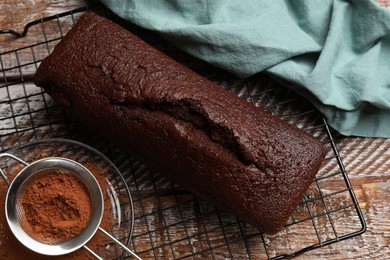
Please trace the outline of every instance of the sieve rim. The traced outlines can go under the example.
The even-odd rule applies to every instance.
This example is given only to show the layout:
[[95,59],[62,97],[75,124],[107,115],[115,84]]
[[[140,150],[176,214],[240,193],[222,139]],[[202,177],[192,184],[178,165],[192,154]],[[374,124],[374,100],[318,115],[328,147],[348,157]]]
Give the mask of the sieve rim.
[[[26,247],[33,251],[44,255],[57,256],[70,253],[84,246],[96,233],[100,225],[103,216],[104,208],[104,203],[103,194],[99,184],[93,174],[83,165],[71,159],[60,157],[48,157],[33,162],[29,164],[19,172],[11,183],[6,194],[5,211],[6,219],[11,230],[15,237]],[[86,187],[90,196],[92,204],[92,214],[86,228],[81,233],[74,237],[63,242],[51,243],[47,243],[39,241],[31,237],[22,227],[17,217],[16,199],[19,190],[25,182],[35,174],[49,169],[63,169],[71,172],[81,179]]]

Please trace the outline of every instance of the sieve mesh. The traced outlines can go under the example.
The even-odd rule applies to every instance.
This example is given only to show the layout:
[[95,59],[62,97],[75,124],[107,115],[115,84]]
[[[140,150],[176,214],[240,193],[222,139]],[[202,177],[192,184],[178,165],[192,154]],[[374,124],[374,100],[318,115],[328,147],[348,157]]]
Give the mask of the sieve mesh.
[[[67,242],[79,236],[86,227],[91,224],[91,220],[93,217],[93,207],[91,197],[91,193],[87,183],[75,173],[66,169],[56,168],[49,168],[37,172],[27,177],[25,181],[20,186],[16,193],[16,218],[23,230],[32,238],[42,243],[49,244],[59,244]],[[73,232],[69,235],[61,234],[65,232],[69,232],[66,227],[60,227],[53,225],[49,232],[39,229],[38,225],[46,225],[46,226],[59,221],[69,222],[71,217],[78,217],[81,215],[76,210],[69,199],[59,194],[45,205],[45,201],[34,201],[38,205],[24,205],[24,198],[27,192],[31,189],[31,185],[43,178],[52,176],[54,175],[65,175],[70,176],[76,180],[78,185],[82,187],[88,195],[89,213],[87,222],[82,222],[74,223],[74,225],[82,225],[82,227],[76,229],[80,232]],[[32,215],[36,215],[40,216],[39,222],[35,219],[27,219],[26,209]],[[40,184],[41,192],[47,196],[48,195],[43,185],[49,185],[45,182],[44,184]],[[64,235],[64,239],[60,237]],[[34,212],[38,210],[40,212]]]
[[[103,195],[98,182],[90,171],[79,163],[70,159],[57,157],[49,157],[29,163],[11,154],[3,153],[0,157],[12,159],[26,166],[15,176],[9,186],[5,202],[5,215],[10,229],[15,237],[25,246],[35,252],[45,255],[61,255],[70,253],[82,247],[94,236],[100,225],[104,210],[104,204]],[[67,220],[68,216],[77,217],[77,220]],[[28,196],[26,200],[23,199]]]
[[[127,185],[124,181],[123,177],[114,164],[107,157],[97,150],[85,144],[73,140],[58,138],[53,139],[43,139],[18,146],[6,153],[0,154],[0,168],[6,173],[7,177],[12,183],[5,191],[7,194],[18,185],[13,185],[21,180],[17,177],[26,173],[25,167],[31,164],[36,164],[44,160],[51,160],[60,158],[61,160],[72,161],[86,169],[96,177],[102,191],[104,191],[104,211],[101,225],[97,224],[99,232],[83,247],[87,250],[77,250],[74,255],[73,253],[68,257],[87,258],[92,254],[98,258],[103,257],[104,259],[123,258],[126,254],[130,254],[139,259],[132,251],[128,249],[134,226],[134,211],[132,198]],[[72,240],[65,242],[59,246],[54,244],[51,245],[40,243],[28,236],[24,240],[29,242],[28,248],[36,252],[38,251],[30,245],[45,246],[39,253],[47,255],[59,255],[59,251],[65,254],[70,252],[75,249],[75,242],[80,241],[80,237],[76,237]],[[22,254],[16,258],[42,259],[36,254],[31,254],[30,251],[23,250],[23,247],[14,246],[15,239],[8,239],[9,242],[3,241],[0,246],[3,252],[7,250],[7,244],[14,248],[10,251],[15,255]],[[3,200],[9,202],[6,211],[7,218],[9,221],[9,211],[15,211],[15,198],[8,200],[4,195]],[[3,227],[0,222],[0,238],[2,238],[10,232],[3,233]],[[83,172],[83,170],[65,167],[76,173]],[[11,221],[11,229],[20,222]],[[4,187],[0,184],[0,194],[4,191]],[[20,233],[21,227],[17,226],[16,233]],[[0,209],[0,214],[4,215],[4,208]],[[90,183],[95,181],[89,179],[84,183]],[[95,194],[92,198],[96,198],[96,195],[92,189],[91,194]],[[26,235],[23,231],[21,235],[24,238]],[[89,174],[84,174],[81,176],[92,176]],[[93,203],[92,206],[101,204],[99,203]],[[89,229],[96,224],[87,227]],[[49,166],[45,164],[45,169]],[[12,194],[16,194],[15,190]],[[12,217],[13,220],[17,217]]]

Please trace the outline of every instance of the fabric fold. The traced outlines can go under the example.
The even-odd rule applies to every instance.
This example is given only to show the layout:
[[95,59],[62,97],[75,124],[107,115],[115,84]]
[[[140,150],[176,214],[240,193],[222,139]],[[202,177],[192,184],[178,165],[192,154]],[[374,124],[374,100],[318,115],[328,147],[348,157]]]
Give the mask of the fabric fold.
[[310,100],[324,115],[331,126],[344,135],[350,135],[374,137],[390,137],[390,12],[371,0],[358,0],[354,1],[340,0],[247,0],[243,1],[229,0],[204,0],[200,1],[184,0],[123,0],[119,1],[101,0],[106,6],[121,17],[145,28],[159,32],[162,36],[190,54],[243,78],[264,71],[278,78],[282,81],[292,83],[287,85]]

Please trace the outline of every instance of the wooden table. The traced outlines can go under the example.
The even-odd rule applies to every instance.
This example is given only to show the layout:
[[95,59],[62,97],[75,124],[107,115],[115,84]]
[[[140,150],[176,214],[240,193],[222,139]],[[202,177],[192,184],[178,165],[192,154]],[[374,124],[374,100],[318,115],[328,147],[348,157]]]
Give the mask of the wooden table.
[[[308,252],[297,258],[304,259],[315,259],[319,258],[340,259],[372,258],[377,259],[390,258],[390,160],[390,139],[378,138],[361,138],[336,136],[336,142],[345,166],[368,226],[367,231],[362,235]],[[32,1],[0,0],[0,29],[11,28],[17,31],[22,31],[24,26],[28,22],[36,19],[79,7],[91,2],[82,0],[60,1],[50,1],[36,0]],[[9,36],[0,36],[0,52],[28,45],[28,40],[21,39],[16,40]],[[390,0],[377,1],[384,6],[390,6]]]

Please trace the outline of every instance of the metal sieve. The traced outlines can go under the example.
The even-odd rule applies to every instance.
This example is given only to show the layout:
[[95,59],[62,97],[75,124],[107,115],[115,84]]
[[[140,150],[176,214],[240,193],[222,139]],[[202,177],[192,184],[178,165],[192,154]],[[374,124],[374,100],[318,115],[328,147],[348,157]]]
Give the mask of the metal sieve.
[[[102,191],[99,184],[91,172],[82,165],[75,161],[65,158],[55,157],[51,157],[38,160],[30,164],[11,154],[3,153],[0,157],[8,157],[24,165],[25,166],[16,176],[11,183],[1,168],[0,172],[4,180],[9,187],[7,193],[5,203],[5,213],[8,224],[12,232],[19,241],[25,246],[31,250],[41,254],[55,256],[67,254],[83,247],[98,259],[103,259],[85,245],[94,235],[98,230],[107,236],[128,253],[137,259],[142,259],[133,252],[100,226],[104,210],[104,203]],[[31,237],[23,228],[20,222],[24,220],[24,213],[20,203],[22,195],[31,182],[35,179],[54,171],[63,174],[69,174],[82,181],[88,190],[91,199],[92,211],[88,225],[76,236],[65,241],[59,241],[55,243],[51,243],[39,241]]]

